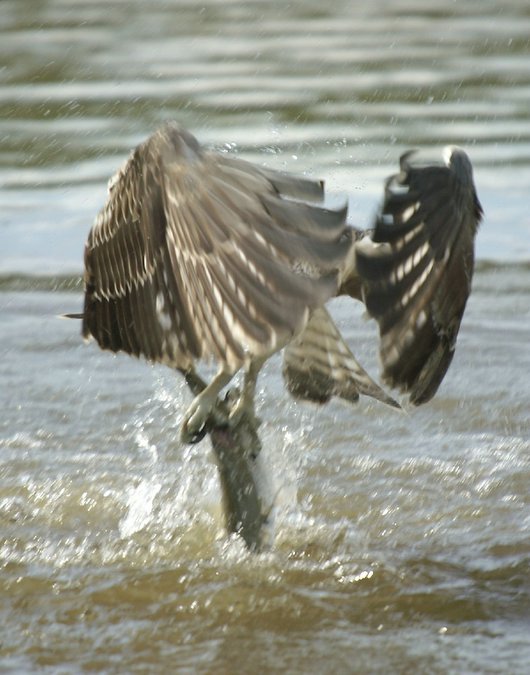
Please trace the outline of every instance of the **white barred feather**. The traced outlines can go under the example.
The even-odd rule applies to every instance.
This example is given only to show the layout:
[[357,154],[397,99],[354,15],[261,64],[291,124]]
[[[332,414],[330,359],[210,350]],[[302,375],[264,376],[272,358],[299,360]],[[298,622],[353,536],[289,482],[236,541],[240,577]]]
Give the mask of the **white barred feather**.
[[482,211],[473,184],[471,165],[463,150],[451,149],[443,165],[416,165],[409,153],[401,158],[401,172],[387,181],[384,203],[373,233],[363,239],[346,222],[346,207],[331,211],[323,207],[323,183],[259,167],[232,156],[204,150],[190,133],[169,122],[136,149],[109,183],[108,198],[88,236],[85,252],[85,299],[82,330],[85,337],[93,336],[104,350],[122,351],[187,371],[199,360],[214,359],[228,374],[263,360],[286,345],[284,374],[291,393],[322,402],[336,395],[351,401],[364,393],[391,405],[398,405],[360,367],[324,307],[325,302],[341,292],[363,301],[380,326],[383,373],[388,383],[409,392],[414,403],[425,402],[435,393],[449,365],[471,283],[474,239]]

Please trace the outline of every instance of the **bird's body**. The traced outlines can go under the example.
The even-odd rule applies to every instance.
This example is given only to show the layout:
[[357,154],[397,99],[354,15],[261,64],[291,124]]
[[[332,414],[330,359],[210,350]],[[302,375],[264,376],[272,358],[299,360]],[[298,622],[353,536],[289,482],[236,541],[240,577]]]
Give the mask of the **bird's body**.
[[470,288],[473,265],[473,241],[481,214],[466,154],[454,149],[443,166],[412,167],[404,157],[400,174],[389,181],[382,211],[370,238],[346,223],[346,208],[330,210],[323,207],[323,183],[261,168],[232,156],[203,149],[192,135],[170,122],[139,146],[109,185],[109,197],[89,235],[85,251],[85,299],[82,330],[85,337],[93,336],[102,348],[130,353],[187,372],[200,360],[216,360],[220,371],[191,405],[183,426],[184,439],[198,438],[220,389],[243,367],[247,373],[240,402],[233,410],[234,417],[251,408],[258,369],[269,356],[285,347],[284,374],[290,392],[306,399],[325,401],[334,395],[355,401],[361,392],[396,405],[358,364],[325,309],[326,301],[343,293],[366,302],[368,310],[381,324],[383,373],[392,384],[410,392],[413,402],[421,403],[433,395],[447,369]]

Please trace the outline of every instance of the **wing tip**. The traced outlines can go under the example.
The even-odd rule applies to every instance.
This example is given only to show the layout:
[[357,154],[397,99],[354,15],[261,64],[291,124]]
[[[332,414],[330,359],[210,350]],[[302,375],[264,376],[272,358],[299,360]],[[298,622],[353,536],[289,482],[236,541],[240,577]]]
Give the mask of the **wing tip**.
[[469,292],[473,265],[475,235],[483,213],[474,185],[472,164],[466,152],[457,146],[447,146],[443,151],[443,160],[426,161],[413,149],[400,157],[400,172],[388,179],[385,186],[385,200],[377,219],[374,233],[356,244],[356,264],[362,283],[362,293],[367,310],[379,323],[381,342],[380,352],[385,383],[407,395],[411,404],[417,406],[428,402],[435,395],[451,364],[457,335]]

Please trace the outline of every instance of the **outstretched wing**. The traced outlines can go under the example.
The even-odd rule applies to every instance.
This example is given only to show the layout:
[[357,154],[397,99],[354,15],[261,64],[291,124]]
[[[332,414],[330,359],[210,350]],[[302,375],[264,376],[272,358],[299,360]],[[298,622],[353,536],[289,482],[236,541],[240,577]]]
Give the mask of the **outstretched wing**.
[[362,290],[367,310],[379,323],[381,340],[380,351],[384,378],[387,383],[409,393],[413,404],[425,403],[435,394],[452,360],[458,330],[470,291],[474,264],[474,240],[482,215],[473,180],[471,163],[464,151],[457,148],[446,148],[444,163],[420,164],[415,153],[406,153],[400,160],[401,172],[387,180],[384,202],[372,234],[356,244],[356,267],[362,281]]
[[288,389],[294,397],[321,403],[327,402],[333,395],[350,402],[357,402],[360,394],[369,396],[394,407],[400,407],[398,403],[377,385],[357,361],[342,337],[327,310],[323,307],[315,310],[302,333],[287,345],[284,351],[283,366],[283,375]]
[[94,336],[102,348],[134,354],[185,369],[196,359],[212,357],[234,370],[251,357],[265,355],[279,348],[301,329],[313,308],[322,304],[337,291],[337,271],[350,246],[351,234],[345,223],[346,210],[330,211],[306,201],[322,200],[322,183],[264,169],[232,157],[203,150],[193,136],[174,124],[167,124],[136,149],[110,185],[108,199],[88,237],[85,253],[85,296],[83,335]]

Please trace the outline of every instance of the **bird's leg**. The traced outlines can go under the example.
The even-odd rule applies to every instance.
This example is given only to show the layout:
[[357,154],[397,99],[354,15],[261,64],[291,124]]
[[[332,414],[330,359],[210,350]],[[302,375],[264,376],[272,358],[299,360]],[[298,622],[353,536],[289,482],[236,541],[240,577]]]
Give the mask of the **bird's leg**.
[[181,427],[181,441],[189,443],[199,442],[204,435],[203,430],[208,418],[212,413],[214,407],[219,393],[222,388],[228,384],[234,375],[234,372],[221,367],[213,379],[194,399],[185,414]]
[[241,393],[237,401],[231,409],[229,419],[232,425],[238,422],[244,414],[248,416],[250,421],[259,425],[259,420],[255,417],[254,398],[258,375],[265,360],[266,359],[256,358],[251,361],[245,372],[243,386]]

